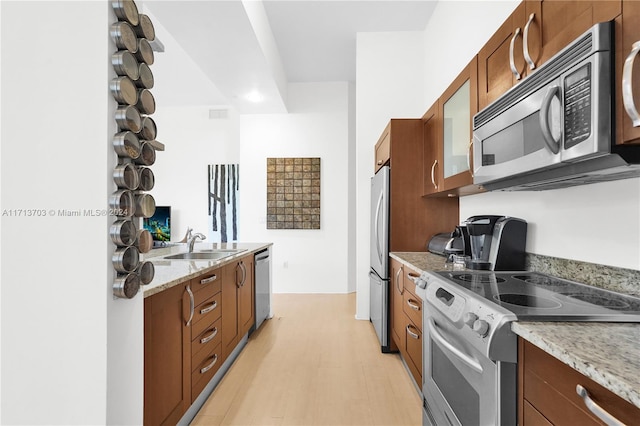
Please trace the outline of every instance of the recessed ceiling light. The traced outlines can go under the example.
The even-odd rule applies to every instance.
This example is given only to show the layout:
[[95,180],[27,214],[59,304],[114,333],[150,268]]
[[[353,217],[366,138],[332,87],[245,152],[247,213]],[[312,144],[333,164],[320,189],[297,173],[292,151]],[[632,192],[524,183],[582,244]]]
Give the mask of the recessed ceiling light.
[[246,95],[245,99],[251,102],[256,102],[254,103],[260,102],[264,100],[264,96],[260,93],[259,92],[254,90]]

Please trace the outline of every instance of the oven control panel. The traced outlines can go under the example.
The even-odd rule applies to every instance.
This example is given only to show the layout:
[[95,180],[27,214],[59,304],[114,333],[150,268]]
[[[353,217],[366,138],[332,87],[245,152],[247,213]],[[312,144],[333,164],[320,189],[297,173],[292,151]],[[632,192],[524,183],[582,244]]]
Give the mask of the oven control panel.
[[455,341],[465,342],[463,346],[470,345],[493,360],[502,360],[498,358],[494,358],[489,355],[495,353],[495,349],[491,349],[492,345],[500,343],[504,338],[503,334],[510,334],[509,314],[496,309],[495,305],[483,299],[475,297],[471,294],[467,295],[464,289],[455,285],[451,285],[437,277],[432,277],[429,281],[423,298],[430,305],[429,309],[425,309],[425,318],[432,315],[438,327],[444,333],[452,336]]

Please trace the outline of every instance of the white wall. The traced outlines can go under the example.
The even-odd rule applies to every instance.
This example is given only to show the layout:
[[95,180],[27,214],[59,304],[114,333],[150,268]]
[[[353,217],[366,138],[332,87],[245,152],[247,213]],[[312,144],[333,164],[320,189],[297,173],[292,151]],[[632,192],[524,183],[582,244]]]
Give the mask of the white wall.
[[[168,107],[159,105],[153,117],[158,127],[158,140],[165,144],[166,150],[158,153],[156,162],[153,167],[156,182],[153,192],[157,205],[172,205],[172,241],[180,241],[184,235],[187,227],[207,235],[209,230],[208,215],[208,195],[207,166],[211,164],[222,164],[239,163],[239,116],[233,108],[212,106]],[[228,118],[209,118],[210,109],[228,111]],[[173,85],[175,81],[161,81],[157,84]]]
[[356,161],[350,165],[356,169],[356,252],[357,306],[356,318],[369,320],[369,263],[370,179],[374,172],[374,145],[391,118],[420,117],[426,110],[423,98],[424,87],[423,38],[422,32],[393,32],[391,33],[358,33],[357,38],[356,69]]
[[[460,198],[460,219],[476,214],[505,214],[523,218],[529,222],[527,252],[634,269],[640,269],[640,226],[638,220],[640,216],[640,179],[626,180],[550,191],[513,193],[490,193]],[[459,72],[478,51],[519,3],[514,1],[476,2],[441,1],[437,5],[433,16],[424,32],[426,67],[425,99],[430,106],[436,100]]]
[[[332,83],[290,84],[288,88],[289,114],[242,115],[240,119],[241,129],[241,140],[240,241],[266,241],[275,243],[272,251],[273,291],[277,293],[345,293],[349,291],[348,275],[349,263],[349,203],[348,196],[350,139],[348,118],[349,104],[349,83]],[[267,157],[321,157],[321,230],[266,230],[266,161]]]
[[[108,92],[108,81],[113,76],[109,57],[116,47],[109,41],[108,26],[115,18],[108,2],[51,2],[3,2],[1,6],[2,106],[1,210],[9,212],[1,217],[2,263],[1,269],[2,375],[1,424],[140,424],[142,420],[142,294],[132,300],[113,300],[111,255],[113,248],[108,236],[109,225],[113,219],[105,216],[64,216],[58,210],[106,209],[109,195],[114,188],[110,175],[116,160],[110,142],[116,126],[112,116],[116,105]],[[10,212],[18,209],[35,209],[35,216]]]

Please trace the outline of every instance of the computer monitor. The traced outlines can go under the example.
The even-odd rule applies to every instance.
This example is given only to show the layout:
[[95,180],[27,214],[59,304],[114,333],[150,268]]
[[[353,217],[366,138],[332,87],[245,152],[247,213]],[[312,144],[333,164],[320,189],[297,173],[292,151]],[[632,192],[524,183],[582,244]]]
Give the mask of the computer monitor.
[[143,219],[143,227],[151,233],[154,241],[170,242],[171,238],[171,206],[156,206],[155,212],[151,217]]

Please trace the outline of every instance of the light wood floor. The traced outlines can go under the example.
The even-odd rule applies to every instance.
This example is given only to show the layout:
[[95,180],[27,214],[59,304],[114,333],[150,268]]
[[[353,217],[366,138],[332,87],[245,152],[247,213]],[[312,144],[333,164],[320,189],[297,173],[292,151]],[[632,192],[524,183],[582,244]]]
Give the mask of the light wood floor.
[[193,425],[421,425],[421,400],[398,354],[382,354],[371,322],[355,320],[355,293],[346,295],[319,295],[277,294],[273,296],[274,318],[265,322],[257,332],[253,333],[246,347],[193,421]]

